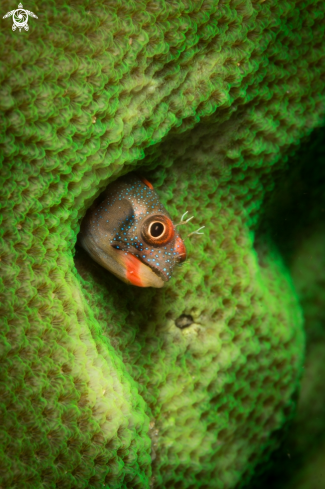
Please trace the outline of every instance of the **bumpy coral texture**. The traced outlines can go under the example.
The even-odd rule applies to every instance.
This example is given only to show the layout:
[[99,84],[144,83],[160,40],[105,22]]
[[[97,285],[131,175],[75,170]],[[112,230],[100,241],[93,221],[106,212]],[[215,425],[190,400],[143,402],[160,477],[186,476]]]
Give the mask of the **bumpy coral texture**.
[[[267,458],[278,442],[276,434],[292,414],[304,353],[302,314],[289,275],[276,248],[268,242],[254,248],[254,235],[266,193],[272,190],[289,150],[322,121],[324,110],[324,1],[315,1],[136,1],[80,1],[75,3],[49,0],[25,5],[40,18],[29,20],[30,31],[11,32],[11,18],[1,19],[0,49],[1,171],[2,184],[1,311],[1,488],[233,488],[248,481],[257,463]],[[187,243],[190,259],[174,273],[174,277],[162,290],[142,289],[127,286],[92,262],[82,250],[74,250],[81,219],[88,207],[112,179],[138,168],[156,187],[163,203],[176,220],[186,210],[195,216],[187,231],[206,225],[204,236]],[[192,315],[193,323],[182,330],[175,325],[181,314]],[[9,0],[1,3],[3,15],[14,8]]]
[[300,395],[294,422],[289,426],[280,449],[273,454],[269,470],[257,479],[251,489],[266,487],[270,489],[323,489],[324,483],[323,477],[325,454],[325,419],[324,415],[325,393],[324,385],[325,371],[325,328],[324,301],[325,283],[324,279],[325,261],[325,190],[324,186],[325,178],[325,129],[321,128],[314,131],[291,160],[287,170],[265,208],[258,233],[258,240],[271,240],[276,242],[290,272],[304,312],[307,347]]

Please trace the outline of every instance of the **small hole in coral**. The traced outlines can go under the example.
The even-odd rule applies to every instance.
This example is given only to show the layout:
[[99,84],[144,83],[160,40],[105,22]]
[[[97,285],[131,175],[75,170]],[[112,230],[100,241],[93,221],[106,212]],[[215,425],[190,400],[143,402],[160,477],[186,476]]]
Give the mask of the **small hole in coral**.
[[176,319],[175,323],[178,328],[183,329],[190,326],[194,321],[193,322],[193,317],[190,315],[183,314],[177,319]]

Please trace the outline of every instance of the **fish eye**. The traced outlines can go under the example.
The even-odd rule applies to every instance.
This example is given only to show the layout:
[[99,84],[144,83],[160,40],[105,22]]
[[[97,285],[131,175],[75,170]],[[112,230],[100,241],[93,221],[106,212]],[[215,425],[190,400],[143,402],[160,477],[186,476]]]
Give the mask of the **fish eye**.
[[165,229],[165,225],[162,223],[158,221],[154,221],[156,222],[151,223],[148,230],[149,234],[154,238],[159,238],[164,233]]
[[141,231],[142,236],[145,241],[149,244],[153,246],[160,246],[166,244],[172,240],[175,235],[175,231],[174,226],[170,218],[164,215],[155,215],[147,218],[144,222]]

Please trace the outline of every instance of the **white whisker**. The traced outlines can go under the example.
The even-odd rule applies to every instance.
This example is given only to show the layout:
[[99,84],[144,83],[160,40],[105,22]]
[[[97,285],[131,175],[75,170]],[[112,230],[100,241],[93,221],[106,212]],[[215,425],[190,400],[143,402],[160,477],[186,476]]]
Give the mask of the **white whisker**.
[[204,226],[201,227],[197,230],[189,234],[187,237],[189,237],[195,234],[199,235],[203,235],[205,233],[200,233],[199,231],[204,228],[206,227]]
[[187,210],[183,215],[180,222],[174,226],[176,227],[180,225],[188,223],[191,219],[193,219],[194,216],[192,216],[184,221],[185,220],[183,220],[186,215],[188,212]]

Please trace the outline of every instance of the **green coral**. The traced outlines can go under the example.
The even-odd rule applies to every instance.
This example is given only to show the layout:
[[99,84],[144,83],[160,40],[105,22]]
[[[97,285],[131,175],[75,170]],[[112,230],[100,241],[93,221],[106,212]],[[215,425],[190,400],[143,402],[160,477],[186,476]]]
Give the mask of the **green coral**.
[[[1,374],[2,437],[1,486],[7,488],[146,488],[230,488],[249,481],[256,467],[278,444],[275,434],[292,415],[303,362],[304,340],[302,313],[286,267],[271,240],[253,241],[266,196],[275,186],[289,150],[321,123],[324,115],[324,3],[320,1],[258,1],[102,2],[87,0],[73,5],[51,1],[27,4],[40,19],[31,19],[29,33],[11,32],[10,19],[2,20],[0,38],[1,179],[3,208],[1,262],[2,273],[1,306],[2,327]],[[205,224],[205,235],[188,243],[189,259],[163,290],[130,288],[92,262],[83,251],[74,249],[82,215],[109,182],[136,167],[151,179],[168,211],[176,218],[187,210],[196,217],[189,230]],[[194,323],[181,331],[174,323],[181,314],[192,314]],[[13,9],[7,0],[1,5],[4,13]]]
[[323,384],[325,371],[323,358],[325,354],[324,303],[324,237],[325,233],[324,218],[325,207],[324,192],[324,171],[325,137],[324,128],[314,130],[311,137],[306,139],[296,155],[290,159],[287,172],[283,176],[265,207],[265,211],[259,231],[260,239],[267,236],[276,242],[291,274],[304,314],[307,342],[306,355],[300,395],[295,418],[283,441],[281,449],[272,457],[270,470],[249,489],[264,487],[283,489],[293,488],[306,489],[322,489],[323,484],[324,438],[325,429],[324,406],[325,399]]

